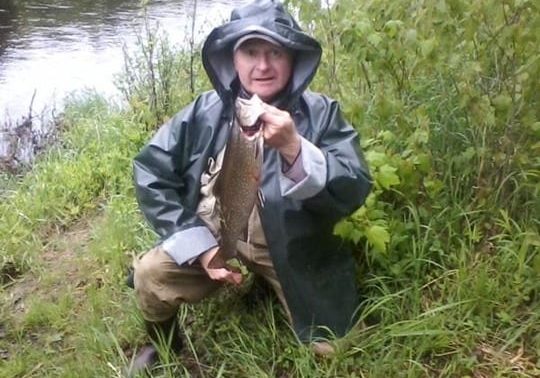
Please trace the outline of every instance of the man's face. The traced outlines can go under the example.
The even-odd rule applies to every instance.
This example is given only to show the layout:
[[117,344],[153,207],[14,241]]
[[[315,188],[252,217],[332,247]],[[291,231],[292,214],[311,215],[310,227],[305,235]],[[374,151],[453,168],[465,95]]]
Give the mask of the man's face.
[[292,57],[286,48],[280,47],[261,39],[250,39],[241,44],[238,49],[234,52],[234,65],[239,77],[241,83],[246,90],[252,94],[257,94],[263,101],[268,102],[272,100],[274,96],[284,89],[288,82],[292,72]]

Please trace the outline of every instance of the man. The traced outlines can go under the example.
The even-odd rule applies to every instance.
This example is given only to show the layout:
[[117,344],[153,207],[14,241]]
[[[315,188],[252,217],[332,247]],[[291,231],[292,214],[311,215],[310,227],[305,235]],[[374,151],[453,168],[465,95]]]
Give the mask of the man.
[[[332,233],[334,223],[361,206],[370,189],[370,178],[359,149],[358,134],[343,120],[337,102],[306,90],[320,63],[321,48],[318,42],[303,32],[279,2],[257,1],[233,11],[229,22],[213,30],[205,41],[202,52],[203,64],[215,90],[203,94],[162,127],[134,160],[134,173],[137,197],[142,211],[162,239],[158,246],[134,261],[134,282],[137,300],[146,322],[149,336],[155,343],[167,336],[172,351],[179,352],[181,341],[177,331],[176,316],[180,304],[199,302],[225,284],[241,284],[242,275],[226,268],[210,269],[207,265],[219,249],[218,236],[213,230],[216,209],[212,186],[219,173],[221,160],[230,128],[236,99],[258,95],[265,103],[262,117],[265,148],[260,187],[265,205],[255,207],[249,221],[250,234],[238,241],[239,258],[251,271],[264,277],[276,292],[299,339],[312,345],[316,353],[325,354],[332,350],[329,344],[324,342],[329,330],[337,337],[343,336],[353,324],[358,303],[352,255]],[[149,345],[137,354],[133,370],[149,368],[157,359],[156,347]]]

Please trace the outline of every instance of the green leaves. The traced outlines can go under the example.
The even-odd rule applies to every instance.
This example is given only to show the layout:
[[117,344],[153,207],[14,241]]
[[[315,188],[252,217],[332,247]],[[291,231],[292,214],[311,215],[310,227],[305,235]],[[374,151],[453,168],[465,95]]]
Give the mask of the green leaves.
[[398,175],[396,173],[397,169],[387,164],[380,167],[376,176],[377,183],[379,183],[383,188],[388,189],[393,186],[398,185],[400,182]]
[[397,172],[397,168],[391,165],[392,158],[385,154],[376,150],[371,150],[366,153],[366,159],[369,164],[373,178],[378,185],[385,189],[389,189],[390,187],[398,185],[400,183],[400,179],[396,173]]
[[370,243],[380,252],[386,252],[386,247],[390,240],[390,235],[388,231],[384,227],[376,225],[371,225],[365,232],[367,238]]
[[384,221],[380,220],[374,225],[371,220],[367,219],[365,208],[362,208],[350,218],[337,223],[334,229],[334,234],[346,240],[352,241],[354,244],[358,244],[363,240],[367,240],[368,243],[373,246],[376,252],[383,253],[387,253],[387,246],[390,241],[390,234]]
[[334,229],[334,234],[346,240],[350,240],[356,244],[358,244],[363,236],[363,232],[355,226],[353,222],[346,220],[344,220],[338,223],[337,223]]

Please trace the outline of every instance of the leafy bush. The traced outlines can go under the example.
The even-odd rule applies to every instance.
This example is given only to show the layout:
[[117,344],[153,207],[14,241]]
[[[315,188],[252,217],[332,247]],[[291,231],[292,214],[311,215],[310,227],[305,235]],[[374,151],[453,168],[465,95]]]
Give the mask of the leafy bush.
[[356,245],[361,284],[366,298],[365,311],[369,312],[370,303],[402,290],[410,305],[403,307],[395,303],[396,316],[390,322],[418,318],[420,311],[447,305],[445,318],[478,319],[474,329],[486,338],[485,329],[505,328],[509,338],[532,341],[525,333],[538,331],[537,317],[530,313],[540,311],[539,201],[540,175],[540,86],[537,78],[540,74],[539,34],[540,10],[535,2],[524,0],[466,2],[462,1],[414,2],[403,0],[389,2],[338,0],[330,7],[326,1],[291,1],[300,11],[304,24],[324,42],[325,56],[314,88],[338,97],[347,117],[358,129],[363,137],[362,144],[374,181],[374,188],[365,205],[336,226],[335,233]]

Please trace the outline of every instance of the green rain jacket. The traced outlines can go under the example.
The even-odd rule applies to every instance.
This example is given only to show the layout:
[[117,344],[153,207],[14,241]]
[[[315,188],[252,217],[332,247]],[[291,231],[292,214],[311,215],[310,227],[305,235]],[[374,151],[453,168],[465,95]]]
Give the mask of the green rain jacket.
[[[333,233],[333,226],[341,218],[348,215],[362,205],[371,187],[369,173],[361,155],[358,133],[343,120],[338,104],[327,97],[306,90],[318,67],[322,50],[318,42],[303,32],[295,21],[279,2],[257,1],[233,11],[229,22],[213,30],[205,42],[202,52],[204,66],[215,90],[204,93],[165,124],[134,159],[134,175],[137,198],[142,212],[161,238],[164,248],[178,264],[183,264],[216,245],[216,241],[204,223],[195,213],[200,197],[200,177],[207,168],[209,158],[215,158],[225,145],[230,128],[238,81],[233,66],[232,51],[235,40],[254,31],[270,36],[293,51],[294,57],[294,73],[281,108],[289,111],[302,138],[302,160],[308,177],[290,191],[284,189],[281,157],[275,149],[265,148],[261,189],[265,202],[260,215],[270,254],[292,316],[293,327],[300,340],[307,341],[328,336],[328,329],[336,336],[343,336],[352,325],[359,302],[356,284],[355,264],[350,251]],[[312,166],[310,151],[315,151],[322,164]]]

